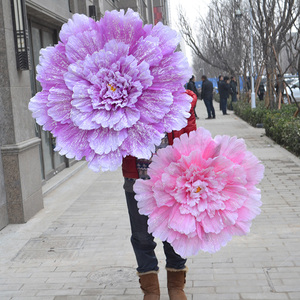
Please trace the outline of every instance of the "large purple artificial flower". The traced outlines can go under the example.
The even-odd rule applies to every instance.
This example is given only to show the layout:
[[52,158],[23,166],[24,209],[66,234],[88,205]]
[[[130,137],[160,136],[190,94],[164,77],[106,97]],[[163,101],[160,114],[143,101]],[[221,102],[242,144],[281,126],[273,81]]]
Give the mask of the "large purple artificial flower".
[[197,254],[199,250],[207,251],[211,253],[216,252],[230,240],[235,235],[244,235],[249,232],[252,220],[260,213],[261,199],[260,190],[255,186],[263,179],[264,167],[260,162],[251,152],[247,151],[244,140],[226,136],[217,136],[213,139],[209,131],[203,128],[199,129],[174,140],[174,144],[158,151],[154,157],[148,171],[151,180],[137,180],[134,186],[140,214],[148,215],[148,230],[153,236],[169,242],[177,253],[184,257]]
[[161,24],[144,26],[138,14],[129,9],[127,13],[114,11],[106,12],[104,17],[98,22],[83,15],[75,14],[71,20],[64,24],[60,33],[60,42],[55,46],[41,50],[40,63],[37,67],[37,80],[41,83],[42,91],[36,94],[29,103],[29,108],[37,122],[56,137],[56,151],[70,158],[74,157],[79,160],[85,157],[92,170],[115,170],[121,165],[123,156],[131,155],[140,158],[150,158],[155,149],[155,145],[159,145],[164,133],[183,128],[186,124],[186,118],[189,117],[190,97],[184,93],[184,84],[192,73],[185,57],[181,52],[174,52],[179,41],[177,33],[168,27]]

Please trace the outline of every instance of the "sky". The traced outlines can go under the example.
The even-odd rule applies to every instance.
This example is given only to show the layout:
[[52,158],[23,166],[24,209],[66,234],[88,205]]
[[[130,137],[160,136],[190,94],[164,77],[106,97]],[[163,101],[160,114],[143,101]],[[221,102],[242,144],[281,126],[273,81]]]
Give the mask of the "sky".
[[[198,17],[200,13],[202,16],[205,16],[208,10],[208,5],[210,1],[211,0],[169,0],[170,10],[171,27],[176,30],[178,31],[178,27],[177,29],[176,23],[178,23],[177,12],[177,8],[180,4],[181,5],[191,23],[192,26],[196,24],[197,17]],[[192,64],[192,52],[189,46],[185,45],[184,49],[181,51],[185,52],[189,62],[191,66]]]

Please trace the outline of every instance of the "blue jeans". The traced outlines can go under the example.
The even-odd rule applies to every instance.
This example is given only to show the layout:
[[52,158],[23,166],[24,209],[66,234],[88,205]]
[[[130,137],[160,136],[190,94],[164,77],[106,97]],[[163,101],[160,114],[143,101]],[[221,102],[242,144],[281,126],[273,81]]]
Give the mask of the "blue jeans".
[[215,111],[213,106],[213,102],[212,98],[208,98],[210,99],[204,99],[204,101],[207,111],[209,119],[210,118],[212,117],[215,118]]
[[[152,235],[148,233],[148,224],[147,226],[148,217],[143,215],[139,214],[137,206],[137,202],[134,197],[136,193],[124,191],[125,193],[128,209],[131,227],[132,236],[131,237],[131,241],[136,258],[138,266],[137,270],[139,273],[143,273],[151,271],[156,271],[159,269],[158,265],[158,261],[154,251],[157,244],[155,243]],[[186,259],[184,259],[174,251],[173,247],[167,242],[163,242],[165,257],[166,255],[166,268],[182,269],[186,268],[185,267]]]
[[224,115],[225,114],[227,113],[227,99],[226,97],[222,97],[221,99],[220,97],[220,103],[221,109]]

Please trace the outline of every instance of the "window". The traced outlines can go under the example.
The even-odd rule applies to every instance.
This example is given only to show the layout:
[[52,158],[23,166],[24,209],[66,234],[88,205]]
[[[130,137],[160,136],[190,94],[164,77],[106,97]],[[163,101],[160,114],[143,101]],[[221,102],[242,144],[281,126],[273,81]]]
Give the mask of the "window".
[[[39,62],[39,55],[40,49],[49,46],[51,46],[57,43],[57,30],[55,29],[46,27],[40,24],[29,19],[30,37],[31,63],[32,63],[31,70],[31,83],[32,95],[34,95],[42,89],[40,83],[36,79],[36,67]],[[43,179],[47,180],[56,174],[57,172],[66,167],[66,159],[54,151],[55,145],[55,139],[50,132],[43,131],[41,127],[36,124],[36,134],[41,140],[40,152],[41,164],[42,168],[41,171]]]

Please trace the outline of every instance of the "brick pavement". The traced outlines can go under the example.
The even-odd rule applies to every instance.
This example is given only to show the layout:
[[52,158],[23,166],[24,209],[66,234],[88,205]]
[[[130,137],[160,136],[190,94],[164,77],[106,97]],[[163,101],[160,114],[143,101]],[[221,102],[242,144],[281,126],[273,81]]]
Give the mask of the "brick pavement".
[[[44,197],[45,209],[40,212],[26,224],[10,225],[0,231],[0,300],[50,299],[61,300],[115,300],[134,300],[142,298],[135,272],[135,260],[129,240],[130,229],[122,187],[121,171],[95,174],[85,167],[57,188]],[[266,299],[271,300],[300,299],[300,220],[300,196],[299,192],[300,174],[300,160],[265,137],[263,129],[254,129],[234,115],[222,116],[217,109],[217,120],[205,120],[205,111],[203,102],[198,102],[198,114],[202,118],[198,122],[198,126],[203,126],[211,131],[213,135],[220,134],[236,135],[245,139],[249,150],[253,151],[263,162],[266,168],[265,177],[261,185],[263,205],[261,215],[254,220],[251,232],[248,236],[235,238],[224,248],[215,254],[201,253],[187,261],[189,269],[186,290],[189,300],[204,300]],[[161,243],[158,241],[157,254],[161,269],[159,276],[161,282],[162,300],[168,299],[166,288],[166,275],[164,269],[164,258]]]

